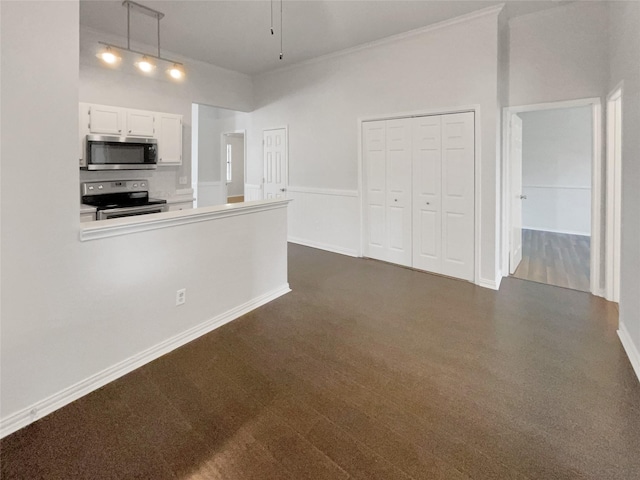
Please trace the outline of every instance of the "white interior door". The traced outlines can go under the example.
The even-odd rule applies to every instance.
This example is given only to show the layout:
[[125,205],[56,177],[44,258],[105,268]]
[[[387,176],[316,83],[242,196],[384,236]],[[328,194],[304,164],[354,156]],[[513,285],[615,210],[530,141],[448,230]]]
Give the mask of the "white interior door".
[[285,198],[286,194],[288,176],[287,141],[286,129],[281,128],[280,129],[264,130],[263,135],[264,182],[264,199]]
[[471,281],[474,281],[475,203],[475,125],[473,112],[467,112],[442,116],[442,230],[442,274]]
[[388,246],[387,250],[388,261],[402,265],[411,266],[412,260],[412,155],[411,147],[412,141],[412,124],[411,119],[398,119],[386,121],[386,229]]
[[434,116],[418,117],[413,119],[413,138],[412,142],[413,164],[413,267],[423,270],[440,273],[442,268],[442,221],[441,198],[442,126],[442,116]]
[[514,274],[522,259],[522,201],[526,198],[523,194],[522,183],[522,119],[516,114],[512,114],[510,120],[510,131],[509,158],[511,173],[511,211],[510,250],[510,274]]
[[365,216],[365,255],[371,258],[387,261],[386,215],[386,121],[376,121],[363,123],[363,152],[365,169],[364,174],[364,186],[366,195]]

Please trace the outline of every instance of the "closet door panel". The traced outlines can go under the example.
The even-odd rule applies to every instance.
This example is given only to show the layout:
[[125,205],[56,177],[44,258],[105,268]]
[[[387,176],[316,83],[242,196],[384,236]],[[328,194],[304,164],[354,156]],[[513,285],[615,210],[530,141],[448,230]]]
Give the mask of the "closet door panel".
[[441,124],[441,116],[416,117],[412,121],[413,187],[413,243],[412,264],[414,268],[440,273],[441,269],[441,247],[442,237],[441,224],[441,160],[442,152],[441,137],[442,133]]
[[365,215],[365,255],[380,260],[387,260],[386,215],[386,121],[381,121],[363,123],[363,152],[365,160],[365,185],[367,200]]
[[442,115],[442,242],[443,248],[441,273],[455,277],[473,281],[474,267],[474,201],[475,165],[474,112]]
[[411,191],[412,163],[411,138],[412,134],[411,119],[386,120],[386,197],[387,205],[386,214],[387,222],[386,226],[388,243],[388,261],[407,266],[411,266],[412,258],[412,229],[411,220],[412,198]]

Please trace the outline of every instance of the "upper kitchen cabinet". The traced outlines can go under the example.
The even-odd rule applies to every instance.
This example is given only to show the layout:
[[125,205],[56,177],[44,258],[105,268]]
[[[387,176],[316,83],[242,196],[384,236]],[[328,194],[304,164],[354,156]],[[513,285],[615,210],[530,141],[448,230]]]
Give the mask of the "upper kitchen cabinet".
[[158,161],[158,165],[178,165],[182,163],[182,115],[175,115],[171,114],[157,113],[156,115],[158,148],[159,152]]
[[86,141],[87,135],[93,134],[123,137],[148,137],[157,139],[158,149],[158,165],[182,165],[182,115],[126,108],[85,103],[79,103],[79,149],[80,167],[85,166],[86,160]]
[[154,120],[155,116],[153,112],[138,110],[134,110],[126,109],[126,127],[128,136],[153,137],[155,134],[155,129]]
[[93,134],[99,134],[122,135],[124,129],[125,117],[125,111],[123,108],[99,105],[88,105],[89,119],[89,132]]

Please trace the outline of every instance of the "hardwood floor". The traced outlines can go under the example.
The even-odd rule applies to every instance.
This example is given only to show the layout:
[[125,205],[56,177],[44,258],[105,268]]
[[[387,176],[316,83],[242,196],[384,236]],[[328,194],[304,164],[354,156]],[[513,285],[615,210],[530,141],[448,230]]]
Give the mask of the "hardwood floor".
[[590,236],[573,235],[523,229],[523,258],[514,275],[518,278],[588,292],[590,291]]
[[510,278],[505,279],[500,292],[375,261],[347,257],[290,244],[290,281],[293,292],[143,367],[2,440],[1,477],[5,479],[286,479],[521,479],[635,479],[640,475],[640,385],[616,335],[617,317],[612,304],[588,294]]
[[240,203],[244,202],[244,195],[239,195],[241,196],[233,196],[227,197],[227,203]]

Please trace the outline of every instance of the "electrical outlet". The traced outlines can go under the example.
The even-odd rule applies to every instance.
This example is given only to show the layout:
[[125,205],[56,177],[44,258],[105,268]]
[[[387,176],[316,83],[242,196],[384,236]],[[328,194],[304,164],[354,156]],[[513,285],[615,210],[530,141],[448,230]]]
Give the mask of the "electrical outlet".
[[187,177],[188,176],[183,176],[179,177],[179,184],[184,185],[186,185],[188,180]]
[[181,289],[177,290],[176,295],[176,306],[183,305],[186,301],[186,288]]

